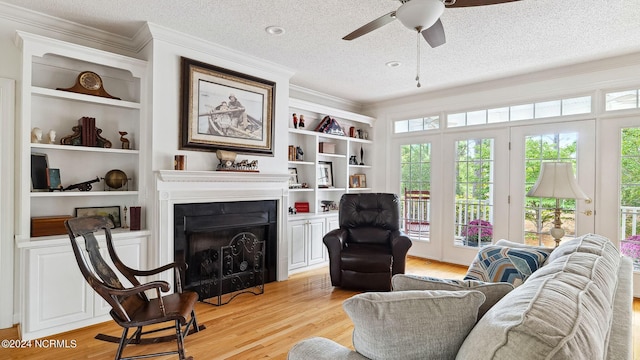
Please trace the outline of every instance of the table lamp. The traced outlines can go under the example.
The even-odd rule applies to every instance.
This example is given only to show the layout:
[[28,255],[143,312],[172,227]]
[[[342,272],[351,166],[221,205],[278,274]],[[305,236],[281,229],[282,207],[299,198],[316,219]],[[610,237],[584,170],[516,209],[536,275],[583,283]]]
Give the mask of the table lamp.
[[560,199],[576,199],[589,200],[589,198],[578,185],[574,176],[571,162],[543,162],[539,176],[535,184],[527,194],[528,197],[555,198],[556,202],[554,217],[554,226],[550,231],[550,235],[553,237],[557,247],[565,233],[564,229],[561,227],[562,223],[560,219],[561,210],[560,205]]

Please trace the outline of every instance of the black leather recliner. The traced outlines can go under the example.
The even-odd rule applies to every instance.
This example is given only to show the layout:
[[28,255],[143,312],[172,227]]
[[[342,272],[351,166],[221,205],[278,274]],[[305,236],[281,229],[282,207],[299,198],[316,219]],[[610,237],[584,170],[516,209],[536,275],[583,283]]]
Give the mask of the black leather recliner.
[[330,261],[330,274],[332,285],[345,288],[378,291],[391,291],[391,277],[396,274],[401,274],[405,272],[406,255],[412,244],[408,236],[400,231],[400,202],[397,195],[384,193],[364,193],[362,194],[344,194],[341,198],[339,206],[339,222],[340,228],[331,231],[324,236],[323,241],[328,250]]

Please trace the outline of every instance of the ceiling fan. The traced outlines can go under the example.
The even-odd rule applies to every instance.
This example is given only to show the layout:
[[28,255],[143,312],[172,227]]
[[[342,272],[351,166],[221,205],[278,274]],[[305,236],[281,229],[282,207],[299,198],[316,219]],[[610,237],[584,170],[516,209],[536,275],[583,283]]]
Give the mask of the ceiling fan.
[[397,19],[406,27],[421,33],[423,37],[432,48],[442,45],[446,42],[444,30],[441,20],[439,19],[443,12],[445,7],[451,8],[490,5],[516,1],[520,0],[399,0],[402,4],[398,9],[382,16],[362,26],[344,37],[343,40],[352,40],[364,35],[385,25]]
[[343,40],[352,40],[369,33],[397,19],[406,27],[417,32],[417,51],[418,58],[416,62],[417,71],[416,78],[417,86],[420,87],[420,33],[432,48],[438,47],[446,42],[444,31],[440,17],[444,11],[445,6],[450,8],[476,6],[499,4],[518,0],[399,0],[402,4],[399,8],[372,21],[360,27],[341,39]]

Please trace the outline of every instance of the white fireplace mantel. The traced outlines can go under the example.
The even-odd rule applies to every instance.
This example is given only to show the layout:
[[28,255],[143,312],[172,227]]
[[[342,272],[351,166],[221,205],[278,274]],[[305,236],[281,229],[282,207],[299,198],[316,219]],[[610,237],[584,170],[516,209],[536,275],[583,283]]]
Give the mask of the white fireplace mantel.
[[157,247],[158,261],[157,265],[173,262],[174,204],[266,200],[278,200],[278,252],[277,277],[278,281],[286,280],[288,276],[288,244],[286,230],[288,211],[288,174],[271,174],[247,172],[196,171],[161,170],[156,172],[155,181],[156,203],[154,219],[158,223],[154,224],[159,233]]

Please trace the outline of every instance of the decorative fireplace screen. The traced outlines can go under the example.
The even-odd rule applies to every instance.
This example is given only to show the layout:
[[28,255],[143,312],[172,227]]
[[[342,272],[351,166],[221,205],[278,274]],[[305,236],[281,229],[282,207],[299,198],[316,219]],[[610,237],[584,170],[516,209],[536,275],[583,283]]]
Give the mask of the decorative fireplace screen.
[[[229,245],[209,249],[201,251],[195,257],[200,259],[200,265],[191,271],[196,279],[189,283],[188,288],[198,292],[202,301],[219,306],[228,303],[236,296],[245,293],[251,293],[257,295],[264,293],[264,262],[265,242],[259,240],[257,236],[251,232],[241,232],[234,236]],[[217,302],[210,302],[205,299],[216,298]]]

